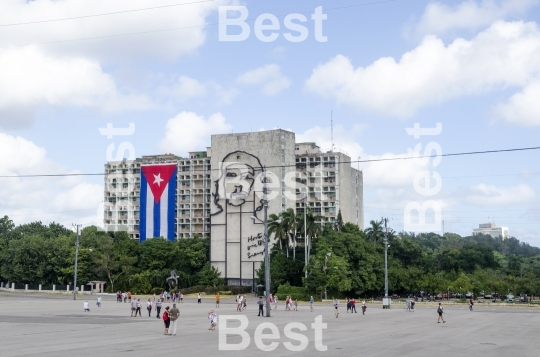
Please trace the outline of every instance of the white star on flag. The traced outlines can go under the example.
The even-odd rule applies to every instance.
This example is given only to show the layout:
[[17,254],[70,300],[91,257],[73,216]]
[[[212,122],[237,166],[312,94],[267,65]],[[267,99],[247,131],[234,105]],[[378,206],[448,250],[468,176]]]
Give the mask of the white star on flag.
[[158,186],[160,186],[160,183],[164,181],[160,176],[162,174],[157,174],[156,176],[155,174],[153,175],[155,179],[154,182],[155,185],[157,183]]

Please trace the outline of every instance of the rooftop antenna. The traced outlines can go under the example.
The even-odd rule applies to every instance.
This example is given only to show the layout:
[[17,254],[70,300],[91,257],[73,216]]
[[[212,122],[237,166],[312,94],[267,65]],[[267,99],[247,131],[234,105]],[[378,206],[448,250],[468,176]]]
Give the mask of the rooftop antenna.
[[335,151],[334,150],[333,133],[333,108],[331,111],[331,152]]

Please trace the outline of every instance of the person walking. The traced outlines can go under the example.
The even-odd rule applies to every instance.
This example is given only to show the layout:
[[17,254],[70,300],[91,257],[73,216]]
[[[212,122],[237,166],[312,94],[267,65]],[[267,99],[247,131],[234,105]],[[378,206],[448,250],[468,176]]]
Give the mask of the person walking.
[[83,304],[84,313],[85,312],[90,312],[89,305],[88,301],[85,301]]
[[152,305],[152,300],[149,298],[147,302],[147,306],[148,316],[151,317],[152,306],[153,304]]
[[97,300],[96,304],[99,310],[101,307],[101,299],[102,299],[100,295],[98,298],[97,296]]
[[365,300],[363,300],[361,304],[362,312],[363,315],[365,315],[365,312],[367,308]]
[[258,302],[257,301],[258,306],[258,310],[259,312],[258,316],[263,316],[264,318],[264,309],[263,311],[264,302],[262,298],[262,296],[260,296]]
[[413,298],[410,302],[411,306],[410,304],[410,311],[414,312],[415,305],[415,301]]
[[216,297],[216,308],[219,308],[220,300],[220,296],[219,292],[217,293],[215,299]]
[[310,298],[309,304],[310,302],[310,311],[313,312],[314,312],[313,303],[314,305],[314,299],[312,295]]
[[142,305],[141,304],[140,299],[137,299],[136,304],[136,309],[135,316],[136,316],[138,312],[139,316],[140,318],[141,316],[141,309]]
[[240,312],[242,311],[243,299],[243,297],[239,295],[237,303],[237,311]]
[[333,305],[335,309],[335,317],[338,318],[339,314],[339,302],[337,298],[334,301]]
[[162,307],[162,303],[161,299],[157,299],[159,300],[156,303],[156,309],[157,313],[156,318],[159,319],[160,317],[160,311]]
[[347,303],[346,305],[347,309],[346,313],[349,313],[349,310],[351,310],[351,305],[350,300],[351,299],[347,298]]
[[278,305],[278,296],[276,295],[274,295],[274,310],[277,309]]
[[198,304],[201,304],[202,302],[201,298],[201,294],[199,292],[198,295]]
[[169,306],[166,306],[165,310],[163,313],[162,319],[163,319],[165,327],[164,334],[165,335],[170,335],[169,332],[170,321],[169,312]]
[[354,313],[357,313],[355,305],[356,305],[356,302],[354,298],[352,298],[350,302],[351,306],[351,312],[352,314],[354,310]]
[[210,320],[210,326],[208,330],[215,330],[215,328],[217,325],[217,314],[216,314],[213,309],[212,312],[211,310],[208,317]]
[[169,328],[171,334],[175,336],[176,335],[177,325],[177,319],[179,318],[180,314],[180,312],[178,308],[177,310],[176,303],[174,303],[173,306],[174,307],[170,310],[169,315],[171,321],[171,325]]
[[131,302],[131,317],[135,317],[136,316],[137,304],[136,300],[134,299],[132,299]]
[[410,312],[410,310],[411,302],[409,297],[407,297],[406,302],[406,311],[409,312]]
[[472,311],[473,311],[473,307],[474,303],[472,299],[472,297],[469,302],[469,310]]
[[245,310],[247,307],[247,298],[245,294],[243,297],[243,305],[242,310]]
[[441,319],[444,324],[445,322],[445,321],[443,317],[444,311],[442,306],[440,302],[439,305],[439,306],[437,310],[439,316],[438,319],[439,320],[436,322],[440,323]]

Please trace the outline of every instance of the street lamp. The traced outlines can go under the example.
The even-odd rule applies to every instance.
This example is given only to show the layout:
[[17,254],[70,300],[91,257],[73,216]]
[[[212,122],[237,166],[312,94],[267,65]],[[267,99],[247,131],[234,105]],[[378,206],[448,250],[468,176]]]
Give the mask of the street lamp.
[[385,234],[384,238],[385,252],[385,298],[388,298],[388,275],[387,258],[388,246],[389,248],[388,241],[388,235],[387,237],[388,230],[387,223],[388,219],[386,218],[384,219],[385,225]]
[[[264,182],[263,191],[263,196],[264,218],[262,221],[255,216],[251,216],[250,218],[264,223],[264,238],[265,266],[265,278],[266,300],[266,316],[269,317],[271,316],[270,301],[270,263],[268,243],[269,238],[268,235],[268,206],[266,180],[266,171],[263,171],[263,184]],[[277,220],[273,221],[279,224],[282,220]]]
[[306,195],[302,200],[302,201],[304,205],[304,236],[305,256],[305,286],[307,286],[307,279],[308,271],[307,273],[308,259],[308,254],[307,233],[307,227],[306,222],[307,206],[306,208],[307,202],[307,193]]
[[[331,257],[331,253],[327,253],[325,256],[325,264],[323,268],[323,270],[325,273],[326,276],[327,264],[328,258]],[[327,286],[325,282],[325,300],[327,300]]]
[[78,260],[79,240],[79,228],[83,225],[77,224],[72,224],[76,229],[76,245],[75,243],[76,249],[75,255],[74,272],[74,279],[73,296],[73,300],[76,300],[77,288],[77,278]]

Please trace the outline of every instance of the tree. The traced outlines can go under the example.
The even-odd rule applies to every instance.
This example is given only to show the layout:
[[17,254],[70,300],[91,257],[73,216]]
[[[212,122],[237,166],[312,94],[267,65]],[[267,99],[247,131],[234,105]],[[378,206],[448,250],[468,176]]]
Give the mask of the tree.
[[367,235],[367,238],[370,242],[377,243],[381,242],[384,238],[384,233],[382,223],[382,221],[377,221],[371,220],[370,223],[371,227],[367,228],[365,231]]
[[[287,210],[281,213],[282,220],[282,224],[284,231],[288,234],[290,238],[290,242],[292,243],[293,247],[293,259],[295,258],[296,248],[296,238],[297,234],[298,222],[297,217],[295,212],[293,208],[288,208]],[[288,245],[287,247],[287,256],[288,254]]]
[[[282,222],[278,222],[281,218],[281,214],[279,215],[274,214],[270,214],[268,222],[268,233],[269,237],[273,235],[275,240],[278,240],[281,249],[288,246],[288,235],[286,231]],[[287,254],[288,256],[288,249]]]
[[218,286],[223,283],[223,279],[220,278],[220,272],[213,266],[208,261],[204,266],[202,270],[198,274],[198,285],[207,286],[207,287]]
[[336,230],[340,231],[344,230],[343,229],[344,224],[341,212],[339,209],[336,221]]
[[101,237],[99,244],[99,249],[95,253],[95,263],[97,272],[104,273],[110,284],[110,291],[114,293],[114,283],[122,276],[127,275],[134,271],[135,265],[137,262],[137,256],[132,254],[132,252],[129,248],[131,244],[127,240],[122,245],[120,241],[113,245],[113,238],[105,237]]

